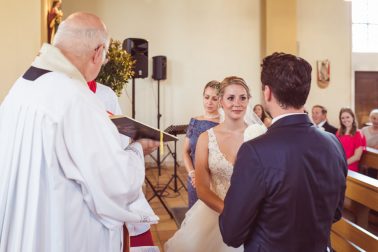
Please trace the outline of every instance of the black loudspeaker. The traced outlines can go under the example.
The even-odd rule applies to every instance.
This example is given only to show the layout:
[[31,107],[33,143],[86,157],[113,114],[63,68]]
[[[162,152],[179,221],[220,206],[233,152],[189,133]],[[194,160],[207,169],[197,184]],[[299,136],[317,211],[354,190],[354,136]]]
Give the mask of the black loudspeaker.
[[134,78],[144,78],[148,77],[148,41],[144,39],[136,38],[128,38],[123,41],[123,49],[127,51],[133,58],[136,62],[135,64],[134,71],[135,73]]
[[154,56],[153,58],[152,56],[153,62],[153,71],[152,78],[155,80],[165,80],[166,78],[167,63],[167,59],[166,56]]

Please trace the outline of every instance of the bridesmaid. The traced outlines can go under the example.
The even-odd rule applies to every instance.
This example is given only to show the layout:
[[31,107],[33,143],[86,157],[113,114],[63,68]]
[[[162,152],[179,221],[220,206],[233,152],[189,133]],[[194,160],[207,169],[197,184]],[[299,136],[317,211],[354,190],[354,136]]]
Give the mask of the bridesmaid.
[[195,168],[194,166],[195,160],[194,160],[197,141],[200,134],[217,125],[218,125],[220,119],[220,115],[218,111],[219,104],[218,97],[218,93],[220,85],[220,82],[213,80],[206,84],[204,88],[203,95],[203,105],[205,114],[191,119],[189,124],[184,142],[183,151],[183,158],[185,167],[188,173],[188,204],[189,210],[197,200],[197,195],[195,187]]

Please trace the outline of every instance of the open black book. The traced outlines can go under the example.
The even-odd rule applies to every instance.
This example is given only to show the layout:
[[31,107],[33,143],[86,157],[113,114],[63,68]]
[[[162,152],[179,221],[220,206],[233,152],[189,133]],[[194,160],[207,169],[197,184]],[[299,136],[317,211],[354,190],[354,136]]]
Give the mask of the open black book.
[[135,140],[139,139],[144,138],[152,139],[158,141],[162,140],[163,142],[172,141],[177,141],[178,138],[168,133],[152,127],[137,121],[131,118],[121,115],[111,116],[110,118],[117,127],[119,132]]

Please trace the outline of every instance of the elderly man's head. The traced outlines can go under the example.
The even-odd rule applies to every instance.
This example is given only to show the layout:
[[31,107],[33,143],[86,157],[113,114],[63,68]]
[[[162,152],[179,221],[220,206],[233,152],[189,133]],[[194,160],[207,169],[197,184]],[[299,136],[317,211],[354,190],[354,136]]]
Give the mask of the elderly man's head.
[[92,14],[79,12],[81,13],[75,13],[71,15],[64,21],[60,25],[54,38],[53,45],[60,49],[61,51],[71,63],[77,67],[87,81],[90,81],[96,78],[100,70],[102,64],[105,62],[107,50],[109,45],[109,38],[105,24],[96,16]]
[[322,122],[327,120],[327,110],[324,106],[318,105],[316,105],[312,107],[312,118],[314,123],[317,124],[321,123]]

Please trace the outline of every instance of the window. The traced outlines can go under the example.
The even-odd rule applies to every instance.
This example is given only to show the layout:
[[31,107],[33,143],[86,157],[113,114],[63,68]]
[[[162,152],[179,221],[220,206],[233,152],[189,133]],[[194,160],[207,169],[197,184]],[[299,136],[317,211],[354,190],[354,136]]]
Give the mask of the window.
[[353,0],[352,3],[352,52],[378,52],[378,0]]

